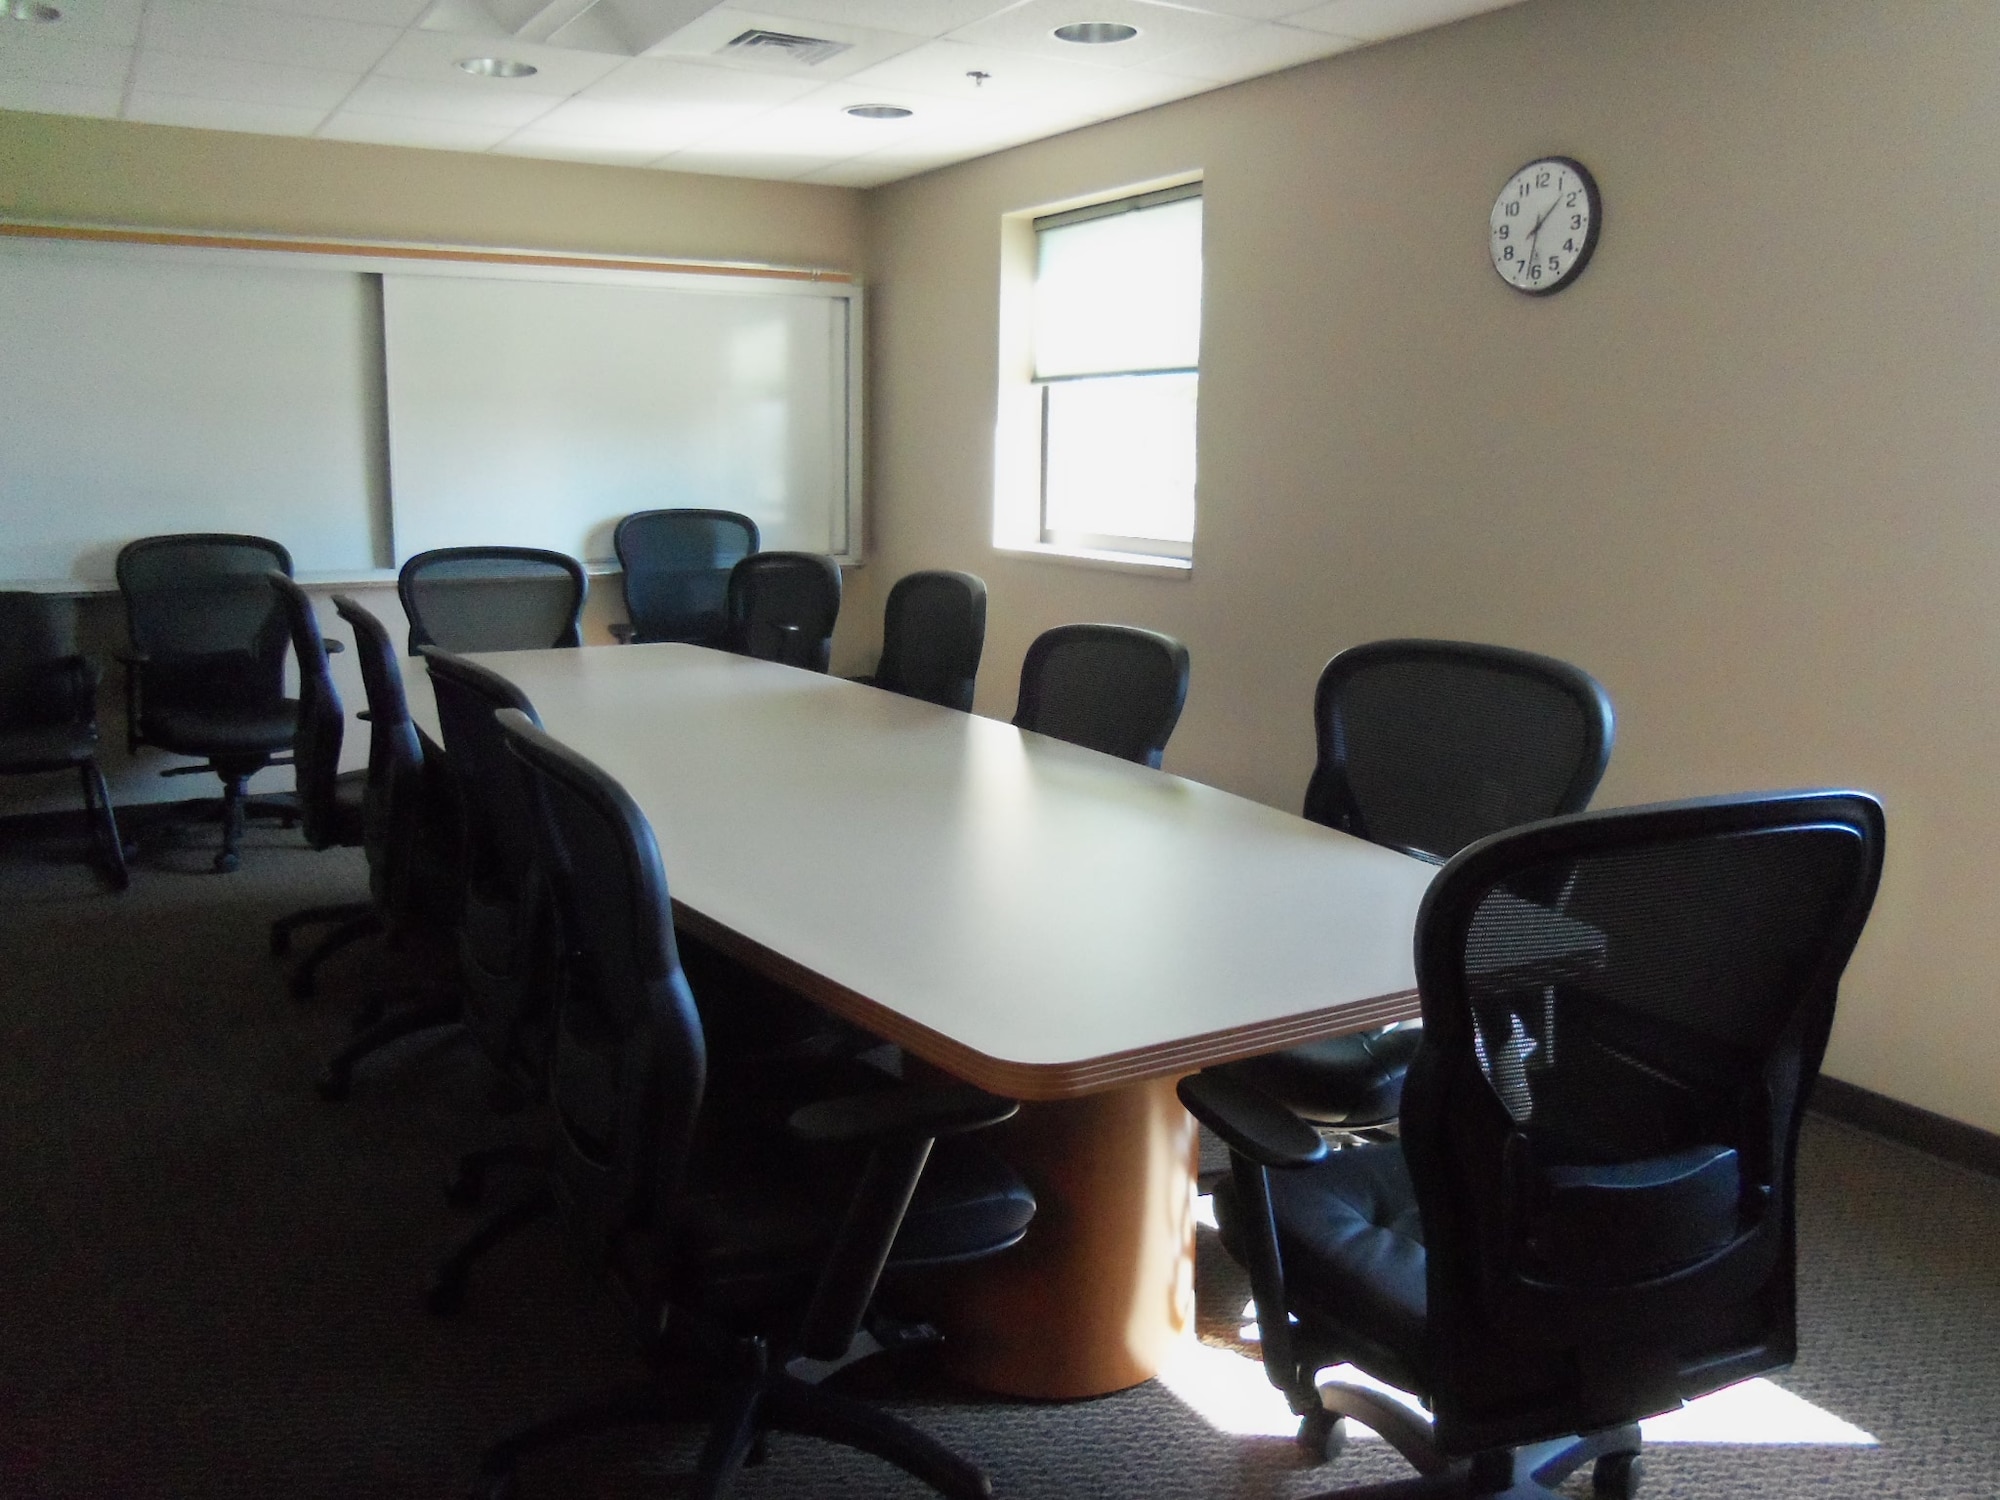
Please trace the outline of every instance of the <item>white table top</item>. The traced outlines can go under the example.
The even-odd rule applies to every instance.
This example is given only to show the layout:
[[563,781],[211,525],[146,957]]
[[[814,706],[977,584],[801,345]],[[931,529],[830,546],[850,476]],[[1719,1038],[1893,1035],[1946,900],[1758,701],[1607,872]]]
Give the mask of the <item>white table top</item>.
[[1065,1098],[1416,1015],[1411,934],[1432,867],[1231,794],[1001,724],[821,675],[686,646],[654,645],[483,654],[475,659],[522,687],[550,731],[622,782],[652,822],[680,921],[865,1027],[981,1087],[1022,1099]]

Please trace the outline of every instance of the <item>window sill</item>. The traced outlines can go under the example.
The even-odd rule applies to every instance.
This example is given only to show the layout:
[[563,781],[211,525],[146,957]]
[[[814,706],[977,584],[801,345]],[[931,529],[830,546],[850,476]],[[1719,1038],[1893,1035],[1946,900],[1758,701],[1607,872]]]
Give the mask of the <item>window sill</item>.
[[1156,577],[1190,577],[1192,570],[1192,560],[1144,554],[1090,549],[1066,548],[1042,544],[996,544],[995,551],[1015,556],[1033,558],[1088,568],[1139,574]]

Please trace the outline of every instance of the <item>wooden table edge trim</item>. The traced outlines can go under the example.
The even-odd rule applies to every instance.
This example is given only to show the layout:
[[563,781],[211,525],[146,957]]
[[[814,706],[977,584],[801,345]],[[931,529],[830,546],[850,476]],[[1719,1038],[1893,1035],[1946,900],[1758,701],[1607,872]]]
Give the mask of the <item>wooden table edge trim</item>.
[[922,1025],[745,936],[675,899],[673,905],[676,925],[878,1037],[899,1046],[960,1079],[1003,1097],[1035,1102],[1071,1099],[1126,1084],[1183,1075],[1213,1064],[1274,1051],[1300,1043],[1379,1027],[1418,1015],[1417,992],[1412,988],[1239,1028],[1229,1028],[1067,1064],[1029,1064],[993,1057]]

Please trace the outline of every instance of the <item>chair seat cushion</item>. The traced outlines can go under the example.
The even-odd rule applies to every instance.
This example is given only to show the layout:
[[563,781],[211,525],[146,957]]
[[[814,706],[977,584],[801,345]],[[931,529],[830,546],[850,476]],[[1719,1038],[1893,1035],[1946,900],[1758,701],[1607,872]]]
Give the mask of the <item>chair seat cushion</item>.
[[67,769],[91,759],[99,739],[93,725],[61,724],[0,729],[0,772],[26,772]]
[[[1339,1149],[1312,1166],[1267,1174],[1289,1297],[1335,1327],[1350,1328],[1369,1344],[1395,1352],[1408,1365],[1420,1360],[1427,1304],[1426,1263],[1419,1212],[1399,1143]],[[1238,1213],[1230,1183],[1218,1184],[1214,1206],[1226,1248],[1240,1258],[1243,1247],[1237,1233]]]
[[146,709],[141,728],[142,739],[159,747],[180,754],[204,757],[244,757],[277,755],[290,747],[295,732],[298,707],[296,700],[282,699],[240,709],[203,706],[162,706]]
[[1226,1071],[1277,1099],[1296,1114],[1317,1124],[1358,1128],[1384,1123],[1397,1117],[1403,1080],[1421,1042],[1421,1028],[1403,1027],[1323,1039],[1228,1065]]

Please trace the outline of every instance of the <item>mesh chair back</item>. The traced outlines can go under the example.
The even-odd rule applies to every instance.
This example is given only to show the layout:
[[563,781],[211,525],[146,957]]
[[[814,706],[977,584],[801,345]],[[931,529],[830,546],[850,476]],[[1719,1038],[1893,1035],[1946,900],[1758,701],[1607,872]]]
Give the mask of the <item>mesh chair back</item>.
[[390,634],[380,619],[349,596],[336,594],[331,597],[337,613],[352,629],[368,707],[370,744],[363,818],[363,840],[370,867],[372,897],[380,908],[400,915],[417,903],[417,852],[430,827],[422,782],[424,757],[420,738],[409,711],[403,679]]
[[1477,839],[1512,826],[1584,808],[1601,778],[1613,744],[1613,717],[1609,698],[1591,676],[1560,660],[1502,647],[1445,641],[1388,640],[1352,648],[1331,659],[1321,675],[1314,704],[1319,757],[1306,795],[1305,817],[1381,844],[1442,861]]
[[1831,1027],[1837,984],[1871,906],[1882,862],[1883,814],[1874,799],[1852,792],[1798,792],[1576,815],[1501,834],[1464,850],[1436,878],[1419,917],[1417,951],[1425,1038],[1404,1090],[1401,1134],[1424,1223],[1430,1301],[1426,1324],[1445,1350],[1438,1411],[1447,1428],[1529,1410],[1538,1383],[1563,1410],[1548,1419],[1564,1432],[1624,1421],[1792,1358],[1792,1165],[1802,1111]]
[[565,554],[540,549],[488,546],[438,549],[417,554],[404,563],[398,577],[398,592],[410,625],[409,652],[415,656],[428,644],[457,653],[579,646],[581,612],[588,584],[581,564]]
[[1075,624],[1047,630],[1032,643],[1024,659],[1014,725],[1157,768],[1184,705],[1190,662],[1186,646],[1168,635],[1138,628],[1107,624]]
[[657,1206],[674,1195],[693,1140],[706,1075],[703,1032],[675,948],[668,893],[655,838],[644,816],[615,780],[540,730],[523,712],[498,714],[499,730],[522,767],[537,811],[542,866],[548,871],[566,941],[566,970],[555,1027],[550,1089],[569,1149],[557,1173],[565,1208],[574,1225],[599,1243],[651,1221]]
[[726,639],[726,596],[730,572],[741,559],[759,551],[759,530],[750,518],[733,512],[702,509],[659,509],[624,516],[614,531],[614,545],[622,568],[624,593],[635,642],[682,642],[720,647]]
[[291,557],[281,543],[253,536],[197,533],[147,537],[125,545],[117,556],[115,572],[126,607],[129,639],[142,660],[139,670],[142,704],[150,707],[189,706],[227,709],[282,701],[290,631],[281,602],[265,576],[272,570],[291,576]]
[[78,722],[76,696],[66,664],[76,659],[75,604],[69,596],[25,591],[0,591],[0,729],[42,727]]
[[982,580],[968,573],[938,570],[910,573],[892,586],[886,606],[883,648],[873,682],[881,688],[964,712],[971,710],[985,634],[987,591]]
[[338,840],[336,791],[346,714],[332,676],[327,650],[312,602],[303,589],[275,568],[265,575],[279,599],[287,621],[299,675],[298,713],[293,743],[296,792],[303,836],[315,850],[329,847]]
[[731,572],[726,596],[729,648],[744,655],[823,672],[829,667],[832,636],[841,602],[841,578],[837,564],[820,554],[779,551],[756,553],[739,561]]

